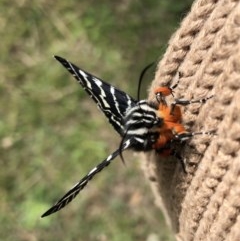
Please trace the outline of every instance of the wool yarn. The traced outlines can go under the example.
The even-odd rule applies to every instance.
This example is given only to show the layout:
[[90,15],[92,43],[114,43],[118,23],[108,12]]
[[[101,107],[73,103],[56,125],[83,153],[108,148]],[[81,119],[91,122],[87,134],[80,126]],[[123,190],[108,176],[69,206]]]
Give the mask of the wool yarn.
[[187,130],[193,131],[210,130],[216,130],[217,136],[196,136],[185,145],[181,153],[187,162],[186,166],[187,174],[184,173],[179,162],[174,157],[163,158],[153,153],[146,154],[142,166],[144,172],[152,188],[157,206],[161,207],[168,221],[176,235],[178,241],[240,241],[240,2],[236,0],[197,0],[193,5],[190,12],[182,22],[179,28],[170,40],[166,52],[158,65],[154,80],[150,88],[149,99],[154,99],[154,87],[174,84],[174,80],[177,73],[181,73],[179,84],[175,91],[175,98],[200,99],[214,94],[214,98],[203,104],[193,104],[182,108],[184,124]]

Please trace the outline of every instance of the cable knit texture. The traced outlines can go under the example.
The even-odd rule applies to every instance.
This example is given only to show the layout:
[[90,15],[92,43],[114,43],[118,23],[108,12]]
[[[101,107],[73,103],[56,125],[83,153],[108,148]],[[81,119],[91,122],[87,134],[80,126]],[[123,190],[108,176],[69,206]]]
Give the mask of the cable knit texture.
[[177,240],[182,241],[240,241],[240,3],[236,0],[199,0],[194,3],[190,12],[170,41],[168,48],[163,58],[160,62],[154,80],[150,89],[150,99],[154,98],[153,89],[158,86],[174,84],[174,78],[177,73],[181,73],[180,82],[176,89],[175,98],[198,99],[214,94],[214,98],[209,100],[204,104],[192,104],[182,109],[184,124],[189,131],[210,130],[216,129],[217,136],[196,136],[183,147],[181,154],[187,161],[186,168],[188,174],[184,173],[179,162],[171,157],[164,159],[153,153],[147,154],[143,165],[143,169],[155,195],[156,204],[162,208],[169,223],[176,234]]

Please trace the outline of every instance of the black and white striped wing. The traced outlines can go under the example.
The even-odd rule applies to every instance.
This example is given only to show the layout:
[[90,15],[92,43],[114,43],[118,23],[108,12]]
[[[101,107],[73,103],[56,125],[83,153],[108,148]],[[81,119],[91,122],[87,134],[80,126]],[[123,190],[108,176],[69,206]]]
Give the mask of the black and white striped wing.
[[84,188],[93,177],[102,170],[106,167],[122,152],[127,149],[131,147],[134,141],[130,139],[123,143],[121,149],[118,149],[110,155],[103,161],[95,167],[84,177],[66,193],[57,203],[44,213],[41,217],[45,217],[54,213],[58,211],[64,207],[74,199],[80,191],[84,189]]
[[102,80],[81,69],[67,60],[62,58],[58,56],[54,56],[56,60],[58,60],[77,80],[91,97],[94,100],[113,126],[116,131],[121,135],[123,134],[123,120],[127,109],[132,107],[136,105],[137,101],[130,96],[124,92],[114,87]]

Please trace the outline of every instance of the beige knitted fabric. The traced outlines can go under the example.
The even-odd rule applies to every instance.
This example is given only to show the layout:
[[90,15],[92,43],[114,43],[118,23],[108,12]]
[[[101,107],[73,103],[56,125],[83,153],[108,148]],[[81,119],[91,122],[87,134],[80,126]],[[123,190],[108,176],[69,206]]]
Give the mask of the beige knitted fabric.
[[150,90],[150,99],[154,98],[153,89],[158,86],[174,83],[173,79],[177,72],[182,73],[179,84],[176,90],[175,97],[189,99],[198,99],[214,94],[214,98],[203,104],[193,104],[183,109],[183,115],[184,123],[188,130],[195,131],[217,129],[217,136],[212,137],[206,136],[197,136],[192,139],[181,152],[182,156],[187,159],[187,174],[184,173],[179,162],[173,158],[164,159],[153,153],[148,154],[143,166],[144,172],[149,180],[156,198],[156,204],[163,209],[168,220],[176,234],[177,240],[186,241],[240,241],[240,2],[235,0],[198,0],[194,4],[189,14],[183,21],[179,29],[172,38],[165,54],[158,67],[154,81]]

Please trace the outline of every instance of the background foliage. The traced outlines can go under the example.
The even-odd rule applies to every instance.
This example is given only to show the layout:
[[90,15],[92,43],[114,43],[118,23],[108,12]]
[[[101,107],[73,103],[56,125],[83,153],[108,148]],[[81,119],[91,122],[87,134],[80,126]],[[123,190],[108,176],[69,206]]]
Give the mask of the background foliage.
[[[36,0],[24,0],[14,1],[1,0],[0,5],[0,34],[1,38],[0,49],[0,99],[1,103],[0,114],[0,155],[1,159],[0,178],[0,241],[70,240],[124,241],[137,240],[173,240],[160,212],[154,205],[153,196],[140,170],[137,156],[130,152],[124,157],[128,160],[126,168],[117,158],[113,165],[92,181],[86,190],[70,205],[60,212],[50,217],[40,219],[40,215],[48,208],[91,168],[118,147],[120,139],[90,99],[67,72],[52,58],[53,53],[62,56],[136,97],[137,82],[140,71],[149,63],[160,58],[163,53],[169,38],[187,12],[192,1],[166,0],[152,0],[146,1],[124,0],[116,2],[108,0],[97,1],[89,0],[70,1]],[[150,78],[144,82],[150,83]]]

